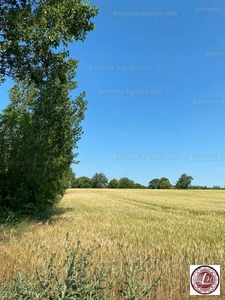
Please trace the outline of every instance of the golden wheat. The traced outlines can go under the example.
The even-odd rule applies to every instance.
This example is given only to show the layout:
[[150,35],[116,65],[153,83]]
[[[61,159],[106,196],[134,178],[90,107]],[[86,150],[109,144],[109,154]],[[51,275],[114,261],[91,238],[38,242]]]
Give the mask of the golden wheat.
[[177,300],[192,299],[189,293],[189,270],[190,264],[219,264],[221,268],[221,294],[220,299],[225,299],[223,284],[224,280],[225,228],[225,191],[215,191],[189,190],[185,191],[173,190],[141,190],[97,189],[69,189],[59,205],[63,209],[63,213],[54,217],[47,222],[38,226],[34,226],[19,237],[12,230],[9,243],[0,246],[0,276],[8,283],[19,269],[29,274],[33,272],[36,266],[41,265],[43,261],[42,252],[42,247],[48,247],[50,252],[56,252],[59,258],[63,262],[65,239],[67,231],[74,246],[79,239],[84,248],[91,246],[96,241],[102,245],[101,249],[95,253],[93,259],[94,264],[103,263],[110,268],[116,266],[120,267],[121,259],[118,249],[118,243],[123,244],[130,261],[134,260],[137,255],[145,256],[149,253],[152,258],[158,258],[158,264],[152,271],[148,278],[149,282],[162,271],[163,275],[156,291],[150,296],[156,300],[172,299]]

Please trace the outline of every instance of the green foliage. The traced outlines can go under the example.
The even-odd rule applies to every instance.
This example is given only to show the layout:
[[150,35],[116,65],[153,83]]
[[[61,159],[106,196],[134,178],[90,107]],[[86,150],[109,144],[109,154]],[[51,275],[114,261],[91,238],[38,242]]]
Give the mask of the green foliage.
[[[68,94],[71,88],[71,81],[66,84],[56,83],[53,80],[49,79],[40,91],[35,85],[22,82],[17,82],[10,91],[10,103],[0,116],[0,206],[10,208],[14,210],[22,210],[26,213],[43,209],[47,206],[52,206],[59,199],[57,195],[62,195],[67,187],[68,183],[68,179],[71,174],[70,166],[77,154],[71,151],[77,147],[77,142],[80,138],[82,134],[82,128],[79,124],[84,118],[87,102],[84,98],[85,94],[83,93],[74,100],[71,100]],[[68,63],[68,73],[74,72],[74,62]]]
[[208,187],[200,186],[195,186],[193,185],[188,188],[190,189],[204,189]]
[[212,188],[212,189],[216,189],[217,190],[222,188],[219,186],[215,186],[215,184]]
[[76,182],[75,174],[72,169],[71,167],[70,167],[67,175],[65,179],[65,187],[68,188],[72,188],[74,184],[75,180]]
[[114,178],[114,179],[111,180],[108,185],[108,188],[117,188],[118,186],[118,180]]
[[211,190],[209,189],[218,190],[224,190],[225,188],[223,188],[219,186],[207,187],[209,186],[196,186],[192,185],[187,188],[189,189],[204,189]]
[[77,178],[72,187],[75,188],[91,188],[91,179],[89,177],[83,176],[78,178]]
[[66,0],[62,1],[56,0],[2,0],[0,7],[0,81],[2,82],[7,75],[15,79],[15,85],[10,91],[10,103],[0,116],[0,208],[5,207],[16,211],[20,210],[26,213],[35,212],[48,206],[52,206],[60,199],[59,195],[63,195],[66,188],[71,185],[71,174],[70,165],[78,162],[74,160],[78,154],[73,152],[83,132],[80,123],[84,118],[87,103],[84,91],[75,99],[70,99],[70,92],[77,87],[77,83],[74,79],[78,61],[69,57],[68,44],[75,40],[84,41],[88,32],[95,29],[91,19],[97,15],[99,9],[95,6],[90,8],[88,1],[76,0]]
[[170,189],[171,188],[171,184],[169,180],[170,179],[168,179],[164,177],[162,177],[159,182],[158,187],[160,189]]
[[104,173],[95,173],[92,178],[91,181],[91,187],[94,188],[103,188],[107,186],[108,182],[108,180]]
[[111,188],[129,188],[146,189],[146,186],[143,185],[138,183],[133,183],[135,182],[127,178],[121,178],[120,181],[114,178],[108,184],[108,180],[106,176],[102,173],[96,173],[91,179],[85,176],[80,177],[74,180],[72,187],[75,188],[102,188],[106,187]]
[[134,181],[126,177],[122,177],[118,182],[118,188],[129,189],[131,189],[135,187],[135,185]]
[[151,189],[158,189],[159,185],[160,179],[156,178],[152,180],[149,182],[148,188]]
[[135,183],[134,186],[134,188],[139,189],[146,189],[147,187],[141,184],[137,183]]
[[182,174],[178,180],[176,184],[176,188],[179,189],[188,189],[188,188],[190,185],[192,180],[193,180],[192,176],[187,176],[186,174]]
[[165,178],[167,177],[163,177],[160,179],[156,178],[150,181],[148,187],[150,189],[169,189],[171,188],[171,184],[169,180],[170,179]]
[[23,81],[28,78],[39,86],[51,75],[51,77],[65,83],[67,79],[64,69],[65,58],[69,57],[69,52],[66,48],[68,44],[76,40],[84,41],[88,32],[93,30],[95,27],[91,19],[98,14],[98,6],[89,7],[89,1],[75,0],[48,0],[44,1],[40,0],[17,0],[13,1],[5,0],[1,0],[0,11],[0,77],[2,82],[5,76],[9,76],[13,78],[18,78]]
[[65,251],[65,260],[63,264],[59,264],[56,253],[52,253],[49,260],[47,257],[47,249],[43,249],[44,261],[42,267],[36,269],[34,273],[30,278],[27,274],[18,273],[14,278],[14,284],[7,286],[0,282],[0,299],[3,300],[25,299],[40,300],[44,299],[49,300],[75,299],[79,300],[103,300],[112,299],[111,291],[113,287],[118,289],[125,299],[130,300],[143,300],[157,284],[160,279],[158,275],[151,285],[145,283],[148,275],[156,261],[149,262],[149,257],[143,260],[138,257],[130,264],[121,245],[120,249],[122,256],[122,266],[123,274],[119,273],[118,269],[112,270],[107,270],[103,265],[92,267],[91,257],[94,251],[98,250],[102,246],[96,245],[86,251],[82,249],[80,241],[77,241],[76,247],[72,248],[67,233]]

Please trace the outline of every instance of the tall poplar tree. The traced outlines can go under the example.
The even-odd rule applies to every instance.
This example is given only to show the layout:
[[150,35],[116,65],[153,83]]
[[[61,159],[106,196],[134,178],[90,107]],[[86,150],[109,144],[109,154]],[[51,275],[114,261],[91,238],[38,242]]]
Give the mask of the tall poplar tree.
[[88,32],[94,29],[94,24],[90,19],[98,14],[98,7],[90,7],[88,1],[72,0],[0,0],[0,82],[8,76],[15,80],[15,84],[10,91],[10,103],[0,116],[0,207],[6,207],[14,210],[29,211],[33,212],[54,204],[58,198],[65,190],[70,172],[70,167],[77,155],[74,151],[82,134],[81,122],[84,118],[85,111],[87,107],[87,102],[84,91],[75,99],[71,99],[70,92],[77,87],[77,83],[74,79],[76,74],[77,60],[70,57],[67,47],[69,43],[80,40],[84,41]]

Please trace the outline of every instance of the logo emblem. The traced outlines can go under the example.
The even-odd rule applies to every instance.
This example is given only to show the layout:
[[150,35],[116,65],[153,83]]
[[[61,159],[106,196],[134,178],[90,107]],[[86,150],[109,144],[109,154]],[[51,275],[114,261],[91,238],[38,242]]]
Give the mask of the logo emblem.
[[220,283],[219,272],[220,274],[220,266],[214,265],[213,266],[207,265],[202,265],[198,266],[192,265],[190,268],[191,277],[190,280],[190,285],[191,295],[220,295],[219,285]]

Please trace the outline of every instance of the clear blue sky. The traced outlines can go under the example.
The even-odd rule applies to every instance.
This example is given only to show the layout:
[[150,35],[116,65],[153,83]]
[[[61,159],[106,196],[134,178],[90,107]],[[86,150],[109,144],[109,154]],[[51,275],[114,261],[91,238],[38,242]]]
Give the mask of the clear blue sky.
[[[97,0],[91,1],[91,5],[98,4],[100,8],[99,15],[95,18],[96,30],[88,34],[85,43],[78,42],[70,46],[71,56],[79,59],[77,78],[80,87],[72,93],[75,97],[80,91],[85,90],[89,101],[85,119],[83,123],[84,134],[78,144],[80,164],[72,166],[77,177],[85,175],[91,177],[96,172],[103,172],[110,179],[115,178],[128,177],[135,181],[147,185],[152,178],[168,177],[173,184],[183,172],[194,177],[192,185],[225,186],[225,35],[225,8],[224,1],[194,1],[162,0],[158,1]],[[0,109],[4,108],[8,102],[7,89],[11,86],[9,81],[0,87],[1,98]],[[134,66],[137,70],[116,70],[117,66],[121,69]],[[176,158],[167,158],[172,154]],[[153,89],[157,93],[151,95]]]

